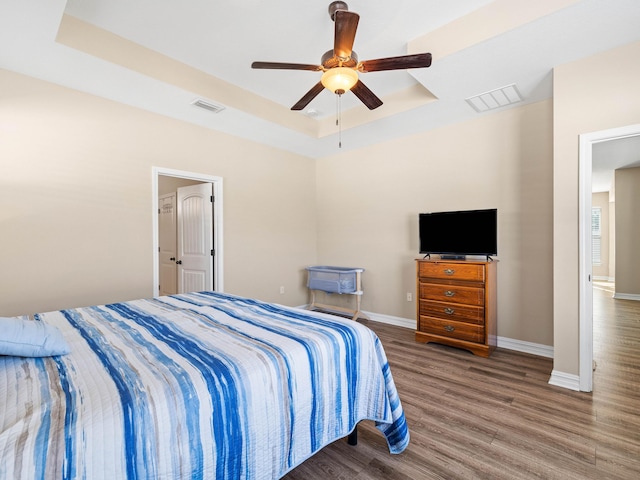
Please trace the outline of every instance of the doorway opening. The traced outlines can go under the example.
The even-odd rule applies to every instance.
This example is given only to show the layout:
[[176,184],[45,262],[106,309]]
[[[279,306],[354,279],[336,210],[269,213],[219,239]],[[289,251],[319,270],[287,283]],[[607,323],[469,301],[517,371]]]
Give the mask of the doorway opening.
[[[214,291],[224,292],[223,269],[223,183],[221,177],[158,167],[152,167],[152,183],[153,253],[153,297],[160,295],[160,271],[161,267],[160,240],[160,214],[161,210],[159,195],[159,186],[165,176],[174,179],[181,179],[187,181],[186,183],[203,185],[209,187],[214,200],[213,204],[211,242],[212,266],[211,272],[212,278],[208,279]],[[193,274],[185,273],[184,280],[188,286],[190,279],[198,278]],[[175,263],[183,260],[175,257]]]
[[581,391],[591,392],[593,388],[593,295],[592,234],[592,194],[593,144],[640,135],[640,124],[579,135],[579,141],[579,387]]

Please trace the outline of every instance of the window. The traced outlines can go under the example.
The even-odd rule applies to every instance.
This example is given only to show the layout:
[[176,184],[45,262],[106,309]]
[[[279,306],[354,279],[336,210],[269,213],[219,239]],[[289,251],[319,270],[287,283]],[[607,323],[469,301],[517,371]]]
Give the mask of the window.
[[592,263],[595,265],[601,265],[601,207],[592,207],[592,221],[591,219],[592,226]]

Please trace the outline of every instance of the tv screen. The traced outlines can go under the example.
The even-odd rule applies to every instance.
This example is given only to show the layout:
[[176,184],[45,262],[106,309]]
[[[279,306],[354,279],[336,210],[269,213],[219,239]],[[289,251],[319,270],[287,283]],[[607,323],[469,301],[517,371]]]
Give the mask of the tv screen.
[[425,213],[419,214],[420,254],[467,255],[497,255],[497,209],[486,209],[484,210],[454,211],[445,212]]

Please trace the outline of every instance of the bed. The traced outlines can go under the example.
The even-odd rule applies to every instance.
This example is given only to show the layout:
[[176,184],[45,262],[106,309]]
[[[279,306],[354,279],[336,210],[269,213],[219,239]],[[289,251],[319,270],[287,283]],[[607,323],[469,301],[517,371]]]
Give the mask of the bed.
[[350,320],[216,292],[199,292],[38,314],[21,320],[40,322],[61,333],[71,353],[63,355],[27,357],[0,355],[0,478],[25,479],[278,479],[326,445],[351,433],[362,419],[373,420],[386,438],[390,453],[401,453],[409,443],[409,431],[383,348],[377,336],[366,327]]

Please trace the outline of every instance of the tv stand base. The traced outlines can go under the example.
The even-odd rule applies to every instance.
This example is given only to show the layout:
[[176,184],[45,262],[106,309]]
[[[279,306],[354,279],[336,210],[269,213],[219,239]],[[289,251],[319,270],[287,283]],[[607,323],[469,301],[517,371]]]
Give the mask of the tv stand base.
[[466,260],[466,256],[464,255],[444,254],[446,255],[440,255],[440,258],[443,260]]

